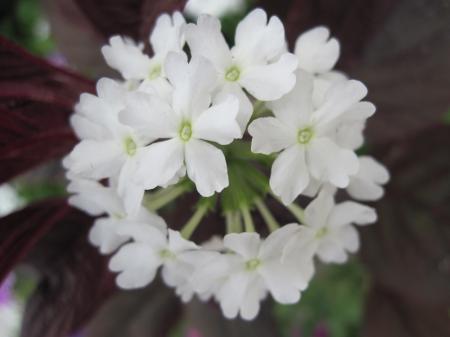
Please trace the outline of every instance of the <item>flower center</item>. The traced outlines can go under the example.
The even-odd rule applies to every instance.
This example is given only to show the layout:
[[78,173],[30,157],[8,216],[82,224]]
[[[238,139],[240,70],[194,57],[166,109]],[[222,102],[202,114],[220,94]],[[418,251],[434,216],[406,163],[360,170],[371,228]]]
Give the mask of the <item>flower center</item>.
[[316,233],[316,238],[319,239],[325,236],[328,232],[328,228],[327,227],[323,227],[319,229]]
[[303,144],[308,144],[313,136],[313,131],[308,127],[309,128],[299,129],[297,137],[298,143]]
[[134,140],[130,137],[129,137],[125,139],[124,144],[125,149],[126,153],[130,156],[134,156],[135,155],[137,150],[137,146]]
[[192,127],[191,122],[187,121],[184,121],[181,125],[180,129],[179,130],[179,137],[180,137],[182,141],[186,142],[189,141],[192,136]]
[[160,257],[163,259],[173,259],[175,258],[175,254],[171,252],[171,251],[167,249],[164,249],[160,251]]
[[153,80],[161,76],[162,69],[161,65],[155,65],[151,70],[148,77],[149,77],[149,79]]
[[261,261],[259,259],[256,258],[246,261],[245,267],[247,271],[254,271],[261,265]]
[[232,66],[227,70],[225,74],[225,78],[227,81],[234,82],[238,80],[240,76],[240,71],[236,66]]

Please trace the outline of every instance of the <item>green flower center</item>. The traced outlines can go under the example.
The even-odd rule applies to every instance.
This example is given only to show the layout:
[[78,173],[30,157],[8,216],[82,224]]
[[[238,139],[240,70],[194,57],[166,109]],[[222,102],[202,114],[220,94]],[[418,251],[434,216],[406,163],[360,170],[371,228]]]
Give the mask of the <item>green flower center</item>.
[[173,254],[170,250],[166,249],[164,249],[160,251],[160,257],[163,259],[174,259],[176,257],[174,253]]
[[161,76],[162,69],[161,65],[155,65],[151,70],[148,77],[149,77],[149,79],[153,80]]
[[125,139],[124,144],[125,149],[126,153],[130,156],[134,156],[136,153],[137,149],[137,145],[134,140],[130,137],[129,137]]
[[261,264],[261,261],[259,259],[255,258],[254,259],[248,260],[245,265],[246,270],[249,271],[253,271],[257,269]]
[[313,137],[313,133],[312,129],[308,127],[309,128],[305,128],[298,131],[297,139],[298,143],[303,144],[308,144],[312,138]]
[[182,123],[180,128],[179,131],[179,137],[180,137],[182,141],[186,142],[189,141],[192,136],[192,127],[191,122],[187,121],[186,121]]
[[316,233],[316,238],[319,239],[325,236],[328,232],[328,228],[327,227],[323,227],[319,229]]
[[234,82],[238,80],[240,76],[240,70],[235,66],[233,66],[227,70],[225,74],[225,78],[227,81]]

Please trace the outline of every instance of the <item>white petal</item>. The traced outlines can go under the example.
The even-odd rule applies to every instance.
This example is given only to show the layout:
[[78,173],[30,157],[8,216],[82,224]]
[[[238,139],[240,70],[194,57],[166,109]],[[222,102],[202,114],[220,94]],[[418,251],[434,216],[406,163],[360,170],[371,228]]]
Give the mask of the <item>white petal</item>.
[[355,223],[360,225],[364,225],[374,223],[377,219],[376,213],[374,209],[365,205],[361,204],[351,201],[346,201],[335,206],[331,212],[329,218],[329,222],[330,226],[334,227],[338,227],[346,225],[351,223]]
[[131,221],[127,221],[125,225],[117,229],[117,234],[128,239],[131,238],[135,241],[139,243],[144,243],[153,250],[159,253],[159,251],[167,247],[167,230],[161,231],[161,229],[145,223],[140,223]]
[[315,178],[321,181],[329,182],[337,187],[344,188],[348,186],[349,182],[349,176],[356,174],[359,168],[359,162],[357,157],[353,151],[341,148],[327,138],[316,138],[311,141],[308,147],[306,156],[310,173]]
[[114,80],[107,78],[101,78],[96,85],[96,89],[99,97],[104,100],[108,102],[109,104],[114,105],[118,107],[119,110],[124,104],[125,96],[127,91],[122,84]]
[[220,103],[214,105],[199,115],[192,125],[193,131],[192,137],[218,143],[222,145],[230,144],[235,139],[240,138],[241,134],[241,130],[236,120],[239,107],[239,102],[237,98],[233,96],[228,96],[228,98]]
[[124,160],[123,149],[116,141],[104,141],[84,140],[78,143],[69,156],[70,160],[70,171],[76,174],[85,175],[95,179],[100,179],[110,177],[116,175],[119,171]]
[[76,135],[80,139],[86,139],[101,140],[106,138],[109,134],[107,130],[102,126],[98,124],[93,122],[84,116],[80,114],[75,114],[70,117],[70,123]]
[[279,60],[271,64],[265,65],[253,66],[243,69],[239,82],[246,90],[256,98],[263,101],[270,101],[278,99],[293,89],[296,79],[294,72],[297,67],[297,58],[292,54],[286,53],[281,56]]
[[207,197],[212,196],[216,192],[220,192],[229,185],[227,167],[224,154],[221,150],[206,142],[200,140],[192,139],[185,145],[185,161],[187,170],[187,174],[191,180],[195,183],[197,190],[202,196]]
[[222,310],[225,317],[229,319],[235,318],[238,314],[240,310],[242,303],[247,300],[246,294],[251,277],[251,273],[241,272],[232,274],[224,283],[219,292],[217,296],[220,301],[220,305]]
[[337,234],[339,238],[340,241],[347,251],[353,253],[357,252],[359,248],[360,244],[359,239],[359,235],[357,231],[354,226],[344,226],[339,230]]
[[314,107],[317,108],[323,104],[325,100],[326,94],[330,87],[338,83],[339,82],[348,80],[347,76],[343,73],[336,71],[332,71],[314,76],[314,84],[313,99]]
[[329,39],[329,30],[325,27],[316,27],[300,35],[295,44],[295,53],[299,59],[299,67],[311,73],[323,73],[331,70],[338,60],[340,52],[340,46],[338,41],[334,38]]
[[294,281],[298,278],[298,273],[296,269],[293,265],[283,264],[279,261],[268,264],[264,264],[261,268],[260,272],[263,276],[267,287],[276,301],[283,304],[292,304],[298,302],[300,299],[300,291],[296,286]]
[[109,41],[109,45],[102,47],[102,53],[108,65],[113,68],[119,71],[125,79],[145,79],[151,67],[151,61],[149,57],[143,53],[141,46],[137,45],[132,41],[128,39],[124,39],[119,36],[112,36]]
[[153,139],[175,137],[177,130],[177,119],[174,112],[168,103],[158,97],[140,92],[133,92],[128,95],[126,108],[120,112],[119,117],[121,122],[134,128],[145,139],[149,140]]
[[124,224],[119,220],[114,219],[110,218],[100,218],[94,222],[94,224],[89,233],[89,241],[95,246],[99,247],[100,252],[103,254],[109,254],[113,252],[129,239],[117,234],[117,229]]
[[309,182],[309,173],[306,165],[304,148],[300,147],[299,145],[295,144],[282,152],[275,161],[272,167],[270,179],[270,187],[275,194],[280,197],[284,204],[291,204],[302,192],[307,186]]
[[210,60],[218,70],[225,70],[231,64],[231,54],[228,46],[222,34],[220,22],[218,19],[208,15],[200,15],[196,25],[192,24],[187,24],[185,31],[187,43],[193,56],[203,56]]
[[273,110],[275,116],[285,124],[290,125],[295,129],[309,122],[313,109],[312,104],[313,82],[311,75],[301,70],[297,70],[295,73],[296,77],[296,83],[293,89],[287,94],[278,100],[271,102],[267,104],[270,109]]
[[348,258],[348,255],[341,243],[334,240],[324,238],[320,244],[317,251],[317,254],[320,260],[325,263],[336,263],[341,264],[346,262]]
[[296,143],[296,135],[294,130],[281,122],[277,119],[272,117],[266,117],[254,120],[248,127],[248,131],[252,138],[251,148],[252,152],[257,153],[269,154],[283,150]]
[[183,166],[184,159],[183,146],[179,139],[173,139],[154,143],[143,149],[139,154],[139,166],[136,175],[136,182],[142,182],[144,189],[152,189],[158,186],[162,186],[175,177]]
[[328,217],[335,205],[334,199],[333,195],[329,193],[326,190],[322,190],[319,194],[313,201],[309,203],[305,210],[305,222],[309,227],[320,228],[326,226]]
[[180,12],[174,12],[172,16],[165,14],[160,15],[157,20],[154,28],[150,37],[150,42],[154,52],[156,54],[163,57],[170,51],[181,51],[184,44],[184,40],[182,32],[182,29],[181,29],[185,22],[184,18]]
[[325,101],[319,109],[315,111],[313,116],[316,122],[323,124],[328,123],[338,118],[355,104],[365,97],[367,94],[367,89],[362,82],[354,80],[350,80],[346,81],[340,81],[330,87],[326,94]]
[[274,16],[267,23],[267,15],[262,9],[258,8],[249,13],[238,25],[236,29],[235,42],[235,46],[232,51],[233,55],[239,60],[250,63],[263,63],[273,59],[281,55],[285,50],[286,45],[284,28],[282,23],[279,18]]
[[243,319],[249,321],[253,320],[257,315],[259,313],[261,300],[265,298],[267,293],[266,287],[262,278],[255,274],[248,284],[247,289],[245,296],[245,299],[242,301],[240,309],[240,314]]
[[174,253],[179,253],[185,251],[194,250],[199,248],[194,242],[187,240],[182,237],[180,232],[169,229],[168,234],[169,232],[169,250]]
[[253,110],[253,105],[247,95],[242,89],[239,84],[231,82],[224,82],[217,93],[213,96],[213,104],[219,103],[227,99],[231,95],[235,96],[239,101],[239,111],[236,119],[240,127],[242,136],[244,134],[248,123],[251,117]]
[[124,246],[112,257],[109,264],[109,268],[113,271],[117,272],[121,272],[116,279],[118,286],[124,289],[135,289],[144,287],[153,281],[160,263],[156,258],[151,248],[144,244],[140,243],[132,243]]
[[281,260],[281,255],[282,257],[284,247],[289,239],[299,231],[300,226],[295,223],[285,225],[271,233],[263,242],[260,249],[259,256],[261,260],[276,259]]
[[235,233],[227,234],[224,238],[224,246],[228,249],[242,256],[244,259],[249,260],[257,257],[259,250],[261,241],[258,233],[241,232],[243,233]]
[[350,183],[347,189],[348,193],[355,199],[366,201],[371,201],[380,199],[384,195],[384,190],[380,185],[386,184],[389,180],[389,173],[385,167],[371,157],[363,156],[359,158],[360,168],[357,174],[351,178]]

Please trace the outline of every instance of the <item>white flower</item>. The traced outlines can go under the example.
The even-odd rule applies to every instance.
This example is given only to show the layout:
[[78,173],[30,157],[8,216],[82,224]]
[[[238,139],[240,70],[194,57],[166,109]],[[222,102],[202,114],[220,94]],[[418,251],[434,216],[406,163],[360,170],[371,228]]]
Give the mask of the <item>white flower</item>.
[[138,165],[138,159],[141,149],[153,140],[144,133],[139,133],[129,126],[122,124],[118,118],[119,111],[124,110],[127,94],[122,86],[113,80],[103,78],[97,82],[98,96],[86,94],[81,95],[79,103],[76,107],[76,114],[72,116],[72,124],[78,136],[82,139],[65,159],[64,164],[71,174],[93,179],[118,178],[117,188],[120,196],[124,198],[126,209],[130,214],[138,211],[144,192],[144,188],[138,184],[134,183],[133,179]]
[[384,190],[382,186],[388,182],[390,178],[388,170],[380,163],[373,158],[368,156],[362,156],[359,158],[360,166],[359,170],[356,175],[351,177],[349,185],[347,188],[348,193],[355,199],[363,201],[374,201],[380,199],[384,194]]
[[242,318],[249,320],[253,319],[259,311],[261,300],[265,298],[269,291],[278,302],[286,304],[295,303],[300,300],[300,292],[306,288],[314,270],[311,260],[299,258],[294,261],[288,261],[280,262],[285,241],[289,238],[292,231],[281,228],[273,233],[266,239],[262,241],[257,233],[249,233],[229,234],[224,237],[224,246],[232,253],[220,255],[210,261],[197,271],[192,280],[195,289],[201,293],[209,291],[214,292],[216,298],[220,303],[224,315],[228,318],[235,318],[239,313]]
[[253,138],[251,147],[253,152],[267,154],[282,151],[273,164],[270,180],[270,185],[274,193],[279,196],[286,205],[290,203],[309,186],[310,176],[322,182],[328,182],[337,187],[346,188],[349,183],[349,176],[356,174],[359,166],[358,159],[353,151],[342,147],[337,144],[335,138],[335,129],[342,121],[342,116],[368,93],[366,87],[360,82],[352,80],[341,82],[329,89],[324,103],[316,110],[313,106],[312,101],[313,81],[311,75],[301,70],[297,70],[297,83],[292,91],[280,100],[268,103],[276,117],[258,118],[249,125],[249,132]]
[[230,13],[235,13],[244,10],[245,6],[245,0],[188,0],[184,10],[186,14],[191,16],[196,17],[201,14],[207,14],[219,17],[223,16]]
[[145,224],[132,224],[134,225],[124,226],[119,229],[118,233],[127,237],[131,237],[134,241],[124,245],[120,249],[112,258],[109,266],[112,271],[120,272],[116,280],[117,283],[121,288],[130,289],[143,287],[152,282],[158,269],[162,266],[162,277],[165,283],[169,286],[179,288],[181,293],[186,280],[191,274],[198,257],[195,253],[198,253],[199,247],[191,241],[186,240],[181,237],[180,233],[176,231],[158,228]]
[[199,193],[203,196],[211,196],[215,192],[219,192],[228,186],[228,178],[226,161],[223,152],[208,142],[213,142],[223,145],[229,144],[241,135],[236,119],[238,108],[238,101],[234,96],[229,96],[221,102],[211,105],[211,94],[215,87],[217,76],[213,66],[206,59],[194,56],[189,64],[184,54],[173,54],[168,55],[166,62],[166,71],[169,79],[174,88],[172,105],[154,96],[139,94],[134,94],[132,102],[121,116],[123,121],[137,130],[145,132],[148,137],[168,140],[156,142],[143,149],[136,178],[147,190],[166,185],[175,177],[183,176],[187,169],[187,175],[195,184]]
[[256,98],[263,101],[269,101],[277,99],[290,91],[295,83],[295,77],[293,73],[297,67],[297,58],[293,55],[286,52],[286,46],[284,28],[280,20],[276,17],[271,17],[268,23],[266,13],[260,9],[256,9],[246,16],[237,27],[235,39],[235,46],[230,50],[221,32],[220,21],[216,18],[206,15],[200,16],[196,25],[190,23],[186,27],[186,40],[190,48],[192,55],[196,56],[200,55],[207,58],[213,63],[219,74],[219,85],[215,99],[219,101],[231,93],[237,96],[240,101],[240,109],[238,120],[243,133],[253,110],[250,100],[243,91],[243,88]]
[[329,263],[342,263],[346,262],[349,253],[355,253],[359,248],[359,236],[357,231],[352,224],[363,225],[374,223],[377,219],[376,213],[373,208],[351,201],[347,201],[336,205],[332,194],[324,190],[309,204],[305,210],[304,219],[304,225],[297,228],[297,232],[291,235],[290,240],[287,241],[284,252],[284,258],[288,257],[294,258],[300,254],[305,255],[317,255],[322,262]]
[[163,66],[165,58],[169,52],[181,52],[185,42],[182,32],[182,28],[185,23],[183,16],[179,12],[175,12],[172,17],[167,14],[163,14],[157,19],[155,27],[150,37],[150,43],[154,52],[154,56],[150,57],[143,52],[144,44],[136,44],[132,40],[118,36],[111,37],[109,41],[110,44],[103,47],[102,50],[104,57],[109,66],[119,71],[125,80],[151,81],[159,81],[158,85],[165,85],[158,80],[164,78],[164,71]]
[[148,223],[158,228],[164,228],[165,224],[163,219],[158,216],[147,211],[144,207],[140,207],[136,214],[128,214],[125,209],[122,199],[118,196],[115,188],[110,187],[106,187],[97,182],[78,178],[73,178],[67,188],[70,193],[75,193],[69,199],[69,204],[80,209],[93,216],[105,216],[95,220],[94,224],[89,233],[89,240],[95,246],[97,246],[102,254],[110,254],[129,239],[125,236],[117,234],[118,229],[131,223]]

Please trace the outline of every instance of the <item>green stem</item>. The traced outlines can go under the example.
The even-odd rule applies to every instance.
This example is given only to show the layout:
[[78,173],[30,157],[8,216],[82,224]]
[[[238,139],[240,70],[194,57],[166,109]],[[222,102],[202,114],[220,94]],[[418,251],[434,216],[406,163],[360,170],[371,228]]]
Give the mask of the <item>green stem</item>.
[[249,208],[247,207],[241,207],[241,213],[244,221],[245,229],[246,232],[255,232],[255,228],[254,225]]
[[160,209],[173,201],[186,192],[188,189],[185,184],[181,184],[164,189],[153,194],[145,198],[144,204],[147,209],[151,211],[156,211]]
[[273,191],[269,191],[273,198],[274,198],[291,212],[297,220],[301,223],[305,224],[304,213],[304,209],[297,205],[298,204],[293,203],[289,205],[285,205],[279,198],[279,197],[274,194]]
[[280,226],[268,208],[265,204],[261,199],[257,198],[256,200],[255,198],[255,204],[257,208],[267,225],[269,230],[272,232],[280,228]]
[[229,211],[225,213],[226,225],[227,234],[229,234],[234,232],[234,216],[233,212]]
[[209,208],[207,204],[202,204],[204,205],[199,206],[195,212],[189,220],[183,227],[181,230],[181,234],[185,239],[189,239],[193,233],[200,223],[203,218],[207,212]]

